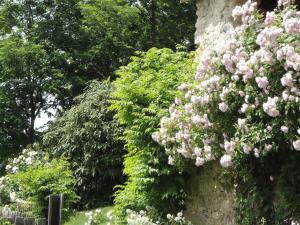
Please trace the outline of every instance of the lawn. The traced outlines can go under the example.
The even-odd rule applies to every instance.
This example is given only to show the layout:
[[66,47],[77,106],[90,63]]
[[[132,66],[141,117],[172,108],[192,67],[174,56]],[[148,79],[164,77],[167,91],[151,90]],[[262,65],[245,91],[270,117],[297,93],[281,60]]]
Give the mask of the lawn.
[[[84,225],[87,221],[85,214],[85,213],[89,211],[81,211],[83,212],[78,212],[73,216],[72,216],[68,222],[64,223],[64,225]],[[106,217],[106,214],[110,211],[112,211],[113,207],[109,206],[109,207],[98,208],[101,209],[103,216],[104,214],[106,219],[108,220],[98,225],[107,225],[110,221],[110,225],[114,225],[115,223],[115,221],[114,220],[110,220]],[[91,210],[93,211],[97,210],[95,209],[96,210]]]

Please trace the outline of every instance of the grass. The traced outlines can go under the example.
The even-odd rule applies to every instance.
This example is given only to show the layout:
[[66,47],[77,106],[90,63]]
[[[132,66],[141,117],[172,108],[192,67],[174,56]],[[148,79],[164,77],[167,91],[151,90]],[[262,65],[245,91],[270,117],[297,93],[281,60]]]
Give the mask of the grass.
[[[87,217],[86,219],[85,213],[89,211],[81,211],[83,212],[78,212],[73,216],[72,216],[68,222],[64,223],[64,225],[84,225],[87,221]],[[112,211],[113,207],[109,206],[109,207],[98,208],[101,209],[102,214],[106,220],[107,221],[103,222],[100,224],[98,225],[106,225],[110,222],[111,225],[114,225],[115,223],[115,221],[113,220],[109,220],[106,215],[109,211]],[[96,210],[91,210],[93,211],[97,210],[95,209]]]

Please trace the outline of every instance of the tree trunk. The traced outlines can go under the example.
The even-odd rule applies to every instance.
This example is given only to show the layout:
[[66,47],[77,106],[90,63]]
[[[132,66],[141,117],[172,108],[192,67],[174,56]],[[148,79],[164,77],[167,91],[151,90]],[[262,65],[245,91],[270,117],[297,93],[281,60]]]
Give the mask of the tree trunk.
[[34,95],[32,91],[30,98],[30,121],[28,135],[28,144],[30,144],[30,145],[34,143],[35,129],[34,130],[35,125],[36,113],[34,97]]
[[151,0],[150,5],[150,28],[151,46],[158,46],[156,45],[157,41],[157,20],[156,15],[157,5],[156,0]]

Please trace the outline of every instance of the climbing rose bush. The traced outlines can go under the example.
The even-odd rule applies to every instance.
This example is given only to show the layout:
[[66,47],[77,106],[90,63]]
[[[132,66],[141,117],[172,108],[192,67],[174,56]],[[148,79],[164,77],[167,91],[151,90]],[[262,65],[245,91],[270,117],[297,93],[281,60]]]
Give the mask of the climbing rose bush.
[[169,157],[169,163],[174,165],[180,155],[195,160],[196,166],[201,166],[206,162],[220,158],[220,162],[223,167],[230,167],[238,157],[244,154],[253,154],[258,158],[264,156],[269,152],[280,149],[300,151],[300,117],[299,100],[300,92],[299,87],[300,79],[300,14],[290,0],[280,0],[276,9],[271,12],[267,12],[265,18],[258,12],[256,3],[249,1],[244,5],[235,8],[232,15],[235,20],[240,22],[240,26],[228,32],[228,39],[213,52],[203,54],[194,82],[181,84],[178,88],[181,94],[176,98],[174,103],[169,110],[169,116],[162,118],[159,131],[153,134],[153,139],[165,147]]

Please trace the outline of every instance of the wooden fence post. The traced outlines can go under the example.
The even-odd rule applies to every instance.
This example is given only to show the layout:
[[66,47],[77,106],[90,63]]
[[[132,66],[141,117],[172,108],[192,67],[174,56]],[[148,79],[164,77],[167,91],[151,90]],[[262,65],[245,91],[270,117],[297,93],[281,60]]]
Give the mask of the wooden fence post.
[[24,225],[24,217],[16,217],[15,221],[15,225]]
[[62,223],[62,217],[63,199],[63,195],[61,194],[59,195],[50,195],[49,197],[49,201],[48,218],[48,225],[61,225]]

